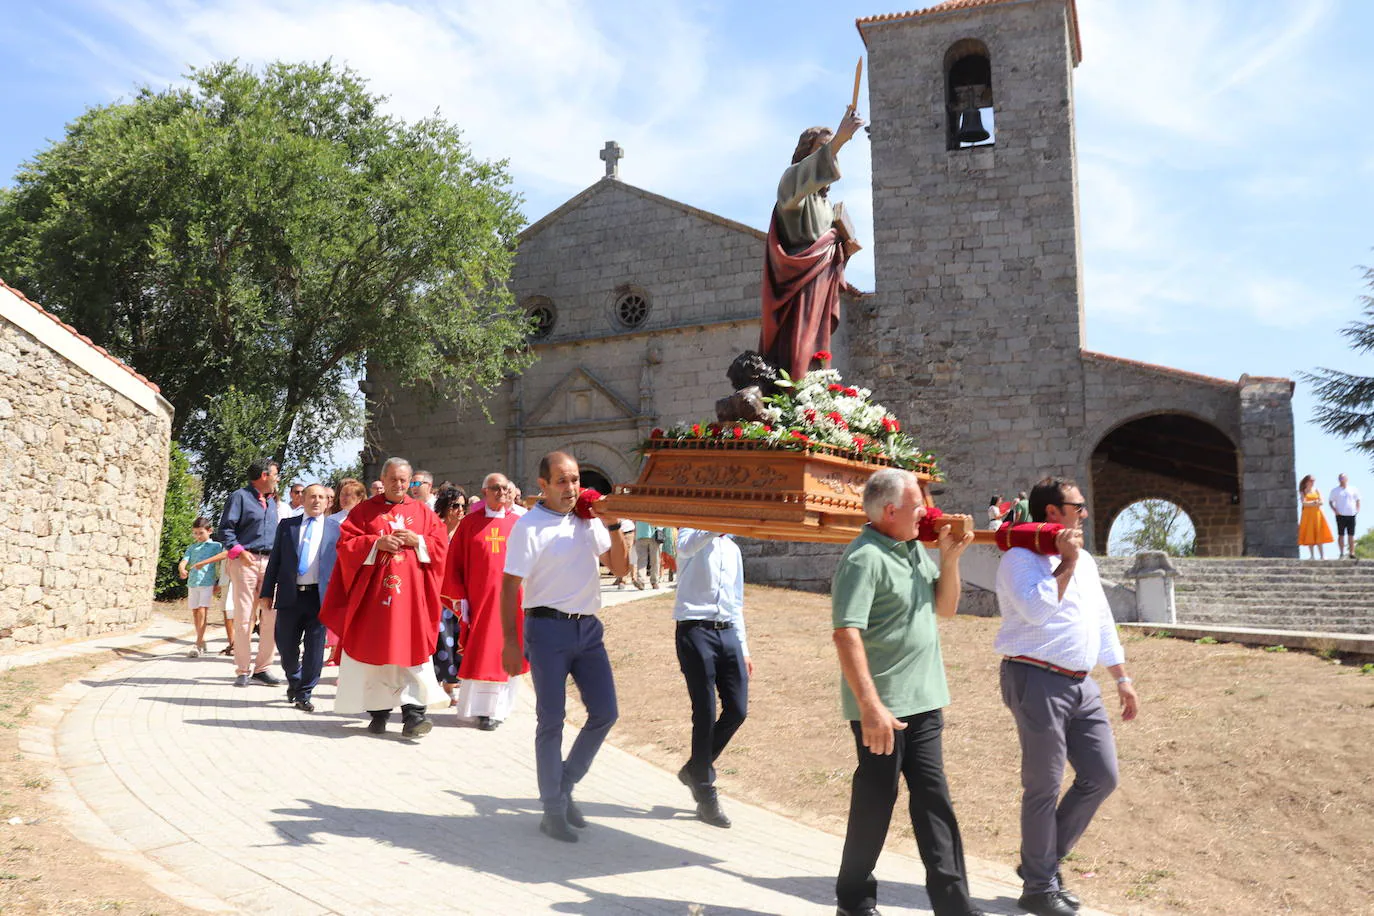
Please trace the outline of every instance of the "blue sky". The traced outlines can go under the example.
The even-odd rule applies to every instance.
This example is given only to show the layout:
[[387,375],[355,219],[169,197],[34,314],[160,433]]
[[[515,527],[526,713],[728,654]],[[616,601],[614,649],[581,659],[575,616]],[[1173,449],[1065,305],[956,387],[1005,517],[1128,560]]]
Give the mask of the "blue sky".
[[[764,229],[776,176],[802,126],[836,120],[848,98],[854,62],[863,51],[854,18],[904,9],[875,0],[628,3],[568,0],[389,0],[2,0],[0,182],[89,105],[111,102],[141,85],[166,86],[192,66],[232,57],[253,65],[273,59],[333,59],[353,65],[407,119],[439,112],[463,128],[479,156],[508,159],[529,220],[536,219],[601,176],[597,150],[609,138],[626,148],[621,177],[631,183]],[[1084,58],[1075,75],[1088,348],[1230,379],[1244,374],[1289,376],[1320,365],[1371,374],[1374,366],[1347,350],[1337,329],[1359,316],[1362,264],[1374,264],[1374,130],[1369,115],[1374,79],[1365,44],[1374,31],[1374,4],[1350,0],[1079,0]],[[1313,473],[1325,492],[1344,469],[1374,502],[1371,464],[1310,425],[1313,400],[1301,382],[1294,399],[1298,474]],[[861,139],[845,150],[845,179],[834,195],[849,202],[863,233],[870,219],[868,149]],[[872,262],[862,254],[849,275],[858,286],[873,288]]]

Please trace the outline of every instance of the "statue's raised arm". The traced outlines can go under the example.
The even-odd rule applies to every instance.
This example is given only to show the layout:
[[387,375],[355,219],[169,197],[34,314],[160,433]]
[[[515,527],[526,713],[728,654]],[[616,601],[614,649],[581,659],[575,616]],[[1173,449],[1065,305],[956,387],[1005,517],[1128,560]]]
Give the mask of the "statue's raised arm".
[[828,187],[841,177],[837,154],[864,123],[851,106],[836,129],[812,127],[802,132],[791,163],[780,179],[767,242],[762,289],[762,322],[760,350],[769,361],[796,379],[812,367],[812,354],[829,349],[831,336],[839,322],[839,295],[844,283],[843,270],[848,259],[858,247],[841,206],[828,200]]

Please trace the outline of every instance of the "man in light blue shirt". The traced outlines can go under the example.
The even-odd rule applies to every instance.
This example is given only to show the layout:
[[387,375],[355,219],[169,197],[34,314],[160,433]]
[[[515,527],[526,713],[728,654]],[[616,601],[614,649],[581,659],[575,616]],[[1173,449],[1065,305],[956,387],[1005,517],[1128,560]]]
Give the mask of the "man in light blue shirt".
[[[1008,550],[1000,564],[995,585],[1003,622],[993,645],[1001,655],[1001,693],[1016,722],[1022,751],[1021,874],[1025,887],[1017,905],[1037,916],[1074,916],[1081,903],[1063,886],[1059,863],[1071,851],[1099,807],[1118,784],[1118,768],[1113,733],[1096,681],[1088,674],[1099,663],[1107,667],[1116,681],[1124,721],[1136,717],[1138,699],[1124,667],[1124,654],[1093,558],[1083,548],[1082,524],[1088,513],[1084,498],[1073,480],[1046,477],[1033,488],[1028,499],[1031,521],[1064,525],[1056,540],[1059,557],[1046,556],[1021,547]],[[1074,766],[1075,780],[1063,798],[1059,798],[1066,759]]]
[[[679,566],[677,596],[674,611],[677,654],[692,706],[691,756],[679,773],[679,779],[692,790],[699,820],[726,829],[732,824],[720,808],[715,783],[714,763],[747,716],[748,681],[754,671],[747,644],[743,609],[744,587],[742,556],[732,536],[682,527],[678,533],[677,555]],[[718,718],[715,705],[718,692],[721,706]]]

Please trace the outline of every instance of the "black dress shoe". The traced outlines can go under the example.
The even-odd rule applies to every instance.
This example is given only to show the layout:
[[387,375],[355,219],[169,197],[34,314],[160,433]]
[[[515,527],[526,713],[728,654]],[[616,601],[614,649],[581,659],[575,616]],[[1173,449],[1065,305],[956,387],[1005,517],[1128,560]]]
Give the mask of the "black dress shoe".
[[1068,903],[1059,890],[1040,893],[1024,894],[1017,901],[1018,906],[1035,916],[1075,916],[1077,910]]
[[587,827],[587,821],[579,808],[570,796],[567,803],[566,816],[566,820],[570,826],[581,829]]
[[270,686],[280,686],[282,681],[264,669],[250,676],[252,680]]
[[288,703],[295,703],[298,698],[298,694],[294,688],[288,686],[286,693],[286,699]]
[[480,730],[489,731],[494,731],[500,723],[498,721],[486,716],[478,716],[477,726]]
[[[1064,900],[1077,912],[1081,907],[1081,899],[1065,887],[1061,869],[1056,869],[1055,877],[1059,893]],[[1023,870],[1023,866],[1018,864],[1015,871],[1018,877],[1024,879]]]
[[310,700],[302,699],[297,699],[294,703],[294,707],[299,710],[308,713],[313,713],[316,708]]
[[366,728],[369,733],[379,735],[385,733],[390,714],[389,710],[385,711],[371,712],[371,720]]
[[856,908],[847,908],[837,906],[836,916],[881,916],[876,906],[864,906]]
[[729,828],[732,824],[731,820],[725,815],[720,806],[717,798],[709,798],[697,803],[697,818],[710,825],[721,828]]
[[579,839],[578,835],[572,830],[566,817],[562,815],[546,813],[542,818],[539,828],[542,833],[556,840],[575,844]]
[[691,791],[694,801],[699,803],[702,799],[697,787],[688,770],[689,764],[685,764],[678,772],[678,780]]
[[417,719],[412,719],[404,724],[401,733],[403,737],[417,739],[426,735],[432,730],[433,726],[432,721],[426,717],[422,717]]

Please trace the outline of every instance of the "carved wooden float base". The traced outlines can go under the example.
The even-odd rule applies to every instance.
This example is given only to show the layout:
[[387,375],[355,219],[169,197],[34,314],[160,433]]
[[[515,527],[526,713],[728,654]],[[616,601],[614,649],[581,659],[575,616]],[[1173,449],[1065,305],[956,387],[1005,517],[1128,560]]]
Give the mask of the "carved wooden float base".
[[[866,521],[861,496],[869,476],[886,465],[855,459],[823,447],[803,452],[763,448],[749,441],[665,440],[664,447],[649,451],[637,482],[615,486],[613,492],[595,505],[601,513],[662,526],[687,527],[768,540],[845,543],[857,536]],[[949,516],[957,536],[970,529],[973,521],[969,516]],[[929,506],[931,474],[917,471],[924,500]]]

